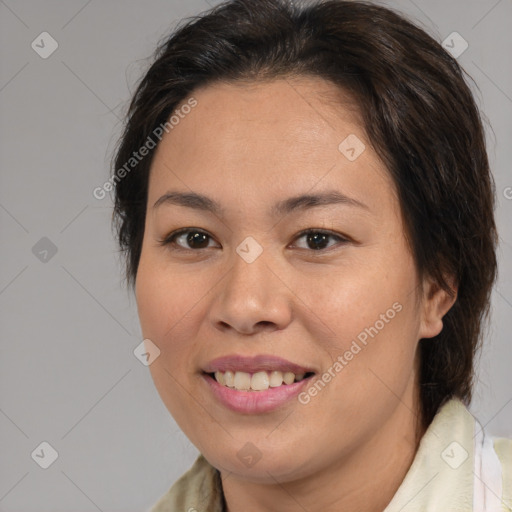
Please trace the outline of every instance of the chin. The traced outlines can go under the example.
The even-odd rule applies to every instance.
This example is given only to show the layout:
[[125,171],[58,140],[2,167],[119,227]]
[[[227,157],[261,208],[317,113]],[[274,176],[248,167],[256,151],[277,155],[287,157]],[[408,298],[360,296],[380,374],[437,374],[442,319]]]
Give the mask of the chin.
[[[275,485],[276,481],[283,483],[296,480],[310,475],[312,469],[311,462],[314,458],[313,454],[309,461],[302,462],[295,459],[290,459],[290,452],[284,448],[282,454],[276,453],[275,449],[256,452],[250,445],[246,445],[239,453],[235,453],[233,457],[225,457],[225,453],[218,456],[214,454],[210,455],[202,452],[206,459],[215,467],[223,473],[236,475],[238,478],[242,478],[258,484],[270,484]],[[253,456],[249,454],[253,451]]]

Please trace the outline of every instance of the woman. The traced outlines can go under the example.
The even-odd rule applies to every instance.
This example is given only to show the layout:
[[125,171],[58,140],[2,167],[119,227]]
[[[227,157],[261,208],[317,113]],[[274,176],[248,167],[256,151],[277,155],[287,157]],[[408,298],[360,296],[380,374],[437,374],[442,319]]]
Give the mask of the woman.
[[232,0],[183,25],[159,47],[154,62],[136,90],[115,161],[115,217],[121,247],[127,254],[127,281],[134,287],[150,371],[163,402],[200,454],[194,465],[151,510],[155,511],[430,511],[509,510],[512,505],[512,440],[490,438],[467,410],[471,397],[474,361],[496,274],[494,192],[479,113],[457,62],[424,32],[390,10],[365,2],[332,0],[301,7],[275,0]]

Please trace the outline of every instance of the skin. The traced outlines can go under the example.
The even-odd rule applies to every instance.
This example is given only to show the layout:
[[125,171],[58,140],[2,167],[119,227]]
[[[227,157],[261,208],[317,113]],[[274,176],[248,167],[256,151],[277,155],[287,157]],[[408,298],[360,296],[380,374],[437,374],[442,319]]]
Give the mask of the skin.
[[[424,429],[419,418],[417,340],[433,337],[442,330],[442,318],[455,301],[427,279],[420,281],[406,239],[394,184],[368,142],[355,109],[334,85],[317,78],[304,77],[246,84],[218,83],[193,91],[198,105],[160,141],[151,168],[144,240],[136,283],[136,297],[143,336],[153,341],[162,353],[149,367],[159,395],[181,429],[214,467],[220,469],[228,511],[295,511],[301,507],[309,511],[382,511],[396,492],[412,462]],[[201,377],[201,368],[214,358],[232,354],[272,354],[315,369],[318,379],[365,329],[375,324],[397,301],[403,308],[307,405],[293,399],[275,411],[258,415],[231,412],[213,398]],[[276,217],[268,215],[275,202],[304,193],[315,193],[333,189],[365,204],[366,208],[340,204],[309,208]],[[157,199],[170,190],[201,193],[219,202],[225,210],[223,216],[172,204],[152,208]],[[165,247],[158,242],[179,228],[198,228],[210,235],[199,249],[187,243],[186,234]],[[352,163],[337,147],[351,133],[365,143],[366,150]],[[235,252],[238,245],[250,235],[264,250],[253,263],[248,263]],[[310,227],[333,232],[320,251],[299,232]],[[248,441],[257,447],[262,458],[248,469],[236,455]]]

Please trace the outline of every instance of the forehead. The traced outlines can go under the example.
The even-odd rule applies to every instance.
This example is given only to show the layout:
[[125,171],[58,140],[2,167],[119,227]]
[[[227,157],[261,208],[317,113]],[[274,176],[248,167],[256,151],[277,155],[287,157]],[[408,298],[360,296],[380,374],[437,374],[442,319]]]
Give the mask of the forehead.
[[[213,115],[220,115],[224,118],[240,118],[241,113],[246,119],[272,123],[281,122],[286,123],[288,118],[309,118],[312,122],[316,116],[322,116],[327,123],[343,114],[346,121],[355,125],[360,123],[358,106],[353,98],[346,92],[338,86],[331,82],[318,77],[310,76],[296,76],[254,81],[247,80],[232,82],[219,81],[200,87],[194,91],[194,96],[203,102],[202,110]],[[230,104],[230,108],[226,110],[226,103]]]
[[[342,187],[344,193],[358,194],[357,186],[389,186],[388,174],[368,145],[357,107],[352,100],[333,84],[318,78],[303,77],[252,83],[214,83],[196,90],[191,95],[198,103],[188,114],[181,116],[180,122],[164,135],[156,151],[151,170],[149,201],[169,188],[182,188],[218,196],[236,193],[237,199],[245,202],[265,200],[271,190],[279,197],[302,193],[314,187]],[[351,161],[344,152],[347,139],[365,148],[356,160]]]

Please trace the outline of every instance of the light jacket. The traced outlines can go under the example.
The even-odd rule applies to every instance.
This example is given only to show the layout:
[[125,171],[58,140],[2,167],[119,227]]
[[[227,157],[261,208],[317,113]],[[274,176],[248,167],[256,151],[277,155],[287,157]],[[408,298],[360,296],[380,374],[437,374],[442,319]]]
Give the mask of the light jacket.
[[[512,512],[512,439],[490,437],[458,398],[452,398],[441,406],[421,440],[413,462],[400,486],[391,501],[383,512]],[[224,500],[219,472],[200,454],[193,465],[148,512],[224,512]]]

